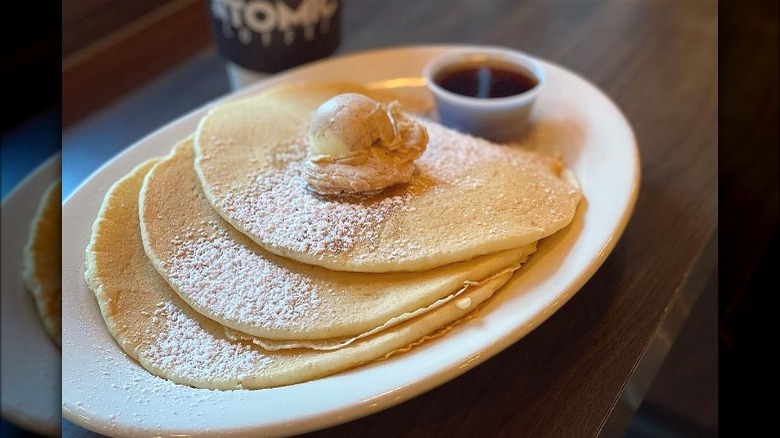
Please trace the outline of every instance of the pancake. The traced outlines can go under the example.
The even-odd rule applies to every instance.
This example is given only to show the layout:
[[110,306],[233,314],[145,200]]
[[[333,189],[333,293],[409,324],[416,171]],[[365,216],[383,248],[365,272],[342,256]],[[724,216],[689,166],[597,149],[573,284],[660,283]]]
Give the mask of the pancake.
[[27,288],[34,299],[38,313],[45,329],[54,342],[61,348],[61,218],[61,180],[58,180],[47,189],[41,200],[35,217],[31,226],[29,238],[23,253],[23,270],[22,274]]
[[[181,384],[210,389],[266,388],[301,382],[325,376],[404,351],[446,332],[509,279],[510,274],[505,274],[432,311],[376,335],[359,340],[345,347],[334,351],[292,350],[269,352],[249,342],[232,341],[226,335],[222,326],[193,310],[169,287],[146,256],[140,232],[138,204],[139,194],[145,175],[155,163],[151,161],[140,166],[112,186],[105,198],[99,214],[93,226],[93,234],[87,250],[85,279],[96,297],[109,331],[123,349],[151,373]],[[460,300],[471,300],[472,306],[463,306]]]
[[551,235],[570,223],[582,194],[579,186],[560,160],[514,146],[496,144],[456,132],[429,120],[417,118],[427,129],[429,138],[427,149],[416,162],[417,171],[410,183],[389,188],[374,197],[353,199],[320,197],[308,191],[302,173],[307,151],[307,132],[312,112],[327,99],[346,92],[372,93],[355,85],[330,83],[284,86],[256,96],[215,106],[200,122],[195,137],[196,155],[195,167],[206,195],[214,209],[235,227],[270,252],[305,263],[335,270],[365,272],[422,271],[492,253],[525,246]]
[[176,146],[169,157],[157,164],[146,176],[140,196],[141,233],[146,253],[158,271],[183,300],[203,315],[231,329],[230,336],[237,339],[250,339],[269,349],[305,347],[319,349],[338,349],[355,340],[381,331],[401,322],[418,316],[457,298],[469,289],[501,275],[515,271],[535,249],[535,245],[501,252],[423,272],[405,273],[358,273],[334,271],[301,263],[272,254],[232,227],[215,212],[204,195],[193,167],[194,154],[191,140],[185,140]]

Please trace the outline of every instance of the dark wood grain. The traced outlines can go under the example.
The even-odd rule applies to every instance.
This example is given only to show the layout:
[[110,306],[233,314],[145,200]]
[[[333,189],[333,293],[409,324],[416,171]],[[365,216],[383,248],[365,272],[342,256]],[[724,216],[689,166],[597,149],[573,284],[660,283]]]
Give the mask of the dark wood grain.
[[99,39],[110,36],[123,27],[162,6],[176,0],[138,0],[126,1],[104,0],[62,0],[62,56],[66,57],[89,46]]
[[63,59],[62,74],[62,125],[66,128],[150,79],[200,52],[211,43],[205,7],[199,0],[181,0],[155,9],[124,27]]
[[[718,25],[718,4],[713,1],[483,1],[433,2],[434,1],[345,1],[340,54],[386,46],[439,42],[493,44],[515,47],[564,66],[584,76],[604,90],[624,112],[636,131],[642,163],[642,182],[634,215],[618,245],[599,271],[563,308],[522,340],[462,376],[420,396],[373,415],[307,435],[327,437],[356,436],[598,436],[646,353],[669,309],[679,304],[687,288],[697,288],[697,282],[688,283],[692,272],[714,257],[701,257],[708,243],[715,239],[718,222]],[[184,86],[224,92],[224,84],[216,86],[193,79]],[[83,430],[69,424],[67,436],[90,436]],[[711,275],[715,268],[707,264],[703,269]],[[91,126],[81,125],[82,133]]]

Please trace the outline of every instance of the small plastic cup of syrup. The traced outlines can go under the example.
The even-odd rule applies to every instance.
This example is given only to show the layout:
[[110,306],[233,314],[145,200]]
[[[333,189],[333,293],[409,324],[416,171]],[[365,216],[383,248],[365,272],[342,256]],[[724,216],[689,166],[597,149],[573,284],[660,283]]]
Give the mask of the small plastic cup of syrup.
[[430,90],[434,96],[440,121],[446,126],[480,137],[497,142],[507,142],[518,138],[527,125],[534,103],[546,80],[545,72],[540,62],[519,51],[497,47],[463,49],[445,53],[431,60],[424,68],[423,75]]

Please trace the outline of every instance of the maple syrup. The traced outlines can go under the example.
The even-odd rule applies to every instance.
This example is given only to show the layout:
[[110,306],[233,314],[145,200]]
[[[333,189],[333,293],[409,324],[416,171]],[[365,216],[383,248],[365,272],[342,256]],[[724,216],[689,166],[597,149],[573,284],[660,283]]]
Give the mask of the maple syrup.
[[501,64],[463,64],[446,68],[434,77],[434,81],[441,87],[451,92],[464,96],[489,99],[513,96],[529,91],[537,85],[538,81],[527,73],[515,67],[506,66]]

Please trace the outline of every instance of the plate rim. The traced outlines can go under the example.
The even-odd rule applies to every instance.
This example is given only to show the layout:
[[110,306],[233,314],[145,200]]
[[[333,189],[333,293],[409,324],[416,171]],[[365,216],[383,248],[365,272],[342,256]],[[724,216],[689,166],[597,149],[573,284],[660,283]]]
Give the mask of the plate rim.
[[[438,386],[466,372],[516,342],[537,327],[562,306],[586,283],[605,261],[616,245],[628,225],[636,203],[641,178],[638,146],[635,133],[626,116],[608,95],[593,83],[574,72],[549,61],[536,57],[546,65],[554,66],[574,76],[599,93],[622,121],[630,136],[633,165],[631,171],[633,177],[624,208],[611,236],[595,257],[590,260],[573,282],[567,285],[568,293],[556,300],[543,314],[537,315],[530,326],[522,327],[485,345],[479,355],[466,363],[453,364],[437,374],[407,382],[406,388],[394,388],[392,396],[372,398],[372,406],[365,400],[335,409],[324,410],[307,418],[300,419],[292,424],[282,422],[244,427],[230,428],[228,432],[242,434],[263,431],[275,433],[299,433],[331,426],[356,419],[393,406]],[[496,46],[465,44],[437,44],[433,45],[409,45],[389,47],[346,54],[303,65],[271,77],[244,89],[221,96],[184,114],[150,133],[115,155],[96,169],[69,194],[63,204],[64,210],[75,195],[114,162],[122,160],[139,145],[148,142],[192,118],[219,103],[248,96],[266,88],[290,80],[305,71],[324,66],[341,63],[367,56],[387,55],[391,52],[428,52],[432,55],[447,50],[466,48],[487,48]],[[97,425],[68,410],[63,402],[63,417],[83,427],[103,433],[117,432],[116,428],[104,426],[96,430]],[[140,432],[128,424],[127,433]],[[305,426],[300,424],[302,420],[308,421]],[[338,416],[336,421],[327,417]]]

